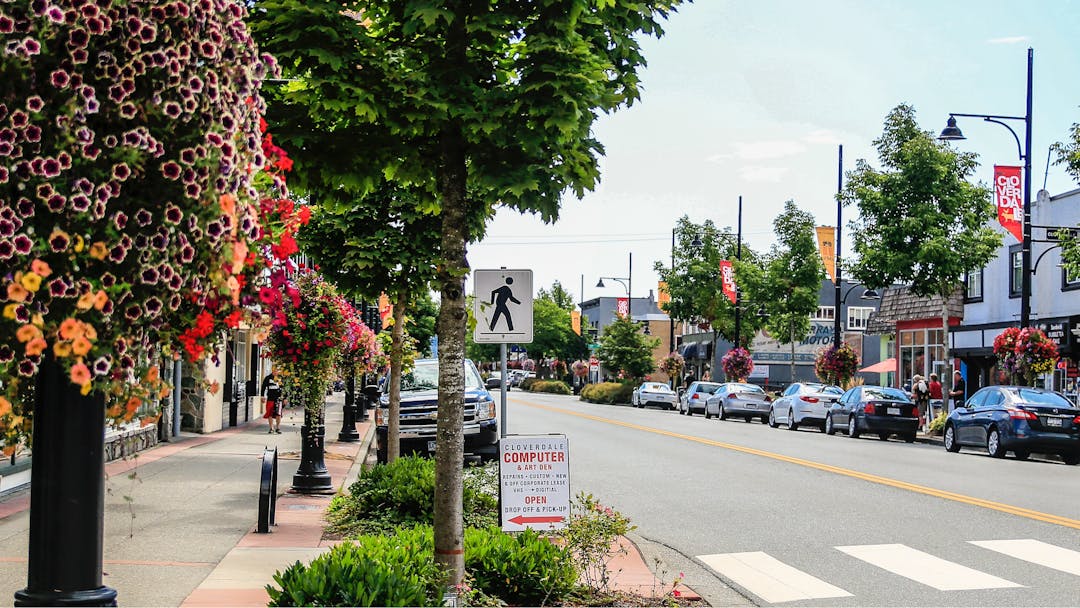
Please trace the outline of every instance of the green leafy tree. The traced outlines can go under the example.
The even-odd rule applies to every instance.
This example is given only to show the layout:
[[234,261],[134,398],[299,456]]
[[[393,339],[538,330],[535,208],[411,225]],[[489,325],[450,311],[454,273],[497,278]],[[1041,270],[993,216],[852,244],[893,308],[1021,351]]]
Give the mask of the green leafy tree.
[[[1067,172],[1080,184],[1080,123],[1074,123],[1069,132],[1069,137],[1066,141],[1055,143],[1053,149],[1057,156],[1055,163],[1065,165]],[[1061,239],[1063,266],[1074,276],[1080,272],[1080,240],[1074,236],[1068,236]]]
[[628,317],[617,316],[615,321],[605,327],[596,352],[598,359],[609,369],[628,379],[640,379],[655,370],[655,362],[653,358],[653,351],[660,343],[660,338],[651,338],[643,334],[640,326]]
[[495,203],[555,221],[565,191],[581,197],[599,180],[598,157],[604,150],[593,134],[594,120],[639,98],[637,71],[645,64],[638,36],[663,34],[659,23],[680,0],[535,1],[497,0],[482,3],[465,0],[371,0],[362,4],[327,0],[258,0],[252,26],[264,49],[277,57],[285,75],[297,79],[280,89],[281,114],[300,117],[290,143],[346,151],[334,164],[351,185],[373,187],[382,177],[417,185],[435,194],[430,206],[440,214],[441,238],[436,284],[441,297],[438,321],[440,372],[436,462],[435,553],[452,586],[463,582],[462,484],[464,386],[466,250],[469,218],[477,212],[485,218]]
[[525,345],[531,357],[535,359],[546,358],[555,358],[565,361],[571,361],[588,355],[588,349],[584,339],[573,331],[570,312],[549,299],[538,297],[533,301],[534,338],[531,344]]
[[[981,268],[992,259],[1003,240],[989,225],[997,217],[989,189],[968,181],[978,167],[977,155],[957,151],[919,128],[913,107],[902,104],[893,109],[886,118],[882,135],[874,143],[883,169],[874,169],[867,161],[860,159],[840,195],[842,203],[859,207],[859,217],[850,223],[857,261],[847,266],[853,276],[869,288],[883,288],[895,283],[910,284],[912,292],[921,297],[940,296],[942,303],[942,329],[948,336],[948,300],[959,286],[965,273]],[[947,391],[950,380],[948,341],[944,353],[946,368],[942,379]]]
[[759,280],[750,281],[749,291],[753,301],[762,303],[766,313],[764,324],[766,330],[782,344],[789,344],[791,348],[791,377],[795,378],[795,345],[808,336],[812,328],[810,318],[817,308],[819,291],[824,270],[816,245],[814,216],[798,208],[793,200],[785,202],[784,211],[775,218],[773,225],[777,241],[769,255]]
[[429,290],[425,290],[419,292],[414,298],[410,305],[410,314],[406,323],[409,333],[417,340],[419,353],[422,357],[431,357],[438,354],[431,351],[430,346],[431,338],[436,335],[435,324],[438,312],[438,306]]
[[[723,294],[720,269],[720,260],[733,261],[736,283],[745,291],[745,281],[751,280],[759,256],[744,244],[742,250],[742,264],[737,263],[737,237],[730,229],[720,230],[710,219],[699,225],[692,222],[684,215],[676,224],[676,246],[674,250],[674,268],[661,261],[654,262],[654,269],[665,283],[671,300],[662,308],[673,318],[691,321],[701,320],[707,323],[714,335],[735,342],[735,305]],[[740,325],[742,344],[749,344],[760,325],[757,315],[747,314],[744,306]]]
[[539,299],[547,300],[568,311],[574,311],[576,304],[572,294],[565,290],[559,281],[555,281],[549,291],[542,287],[538,290],[536,298]]

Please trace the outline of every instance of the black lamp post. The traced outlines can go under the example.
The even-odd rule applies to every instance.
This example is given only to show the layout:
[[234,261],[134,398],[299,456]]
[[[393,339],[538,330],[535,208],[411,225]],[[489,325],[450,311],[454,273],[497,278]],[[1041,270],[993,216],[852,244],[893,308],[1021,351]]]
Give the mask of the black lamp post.
[[[1020,327],[1030,326],[1031,270],[1032,239],[1031,228],[1031,200],[1032,166],[1031,162],[1032,114],[1033,49],[1029,48],[1027,52],[1026,109],[1024,117],[980,114],[950,113],[946,128],[942,130],[939,139],[948,141],[966,139],[956,123],[955,117],[973,117],[1004,126],[1013,136],[1017,144],[1019,156],[1024,163],[1022,238],[1021,262],[1022,266]],[[1025,129],[1025,136],[1023,145],[1014,129],[1004,121],[1023,121]]]
[[841,288],[841,248],[842,212],[842,202],[841,195],[843,188],[843,147],[841,143],[838,147],[838,163],[837,218],[834,242],[834,325],[833,348],[839,348],[841,337],[841,311],[842,305]]
[[[355,427],[356,419],[356,409],[355,374],[354,370],[349,370],[346,377],[342,427],[338,435],[338,442],[359,442],[360,436]],[[363,301],[358,304],[354,303],[354,308],[358,307],[363,312]]]
[[628,316],[632,316],[632,298],[631,294],[632,280],[632,252],[629,253],[628,276],[627,278],[602,276],[596,285],[597,288],[605,288],[603,281],[605,279],[613,280],[620,283],[627,290],[628,308]]

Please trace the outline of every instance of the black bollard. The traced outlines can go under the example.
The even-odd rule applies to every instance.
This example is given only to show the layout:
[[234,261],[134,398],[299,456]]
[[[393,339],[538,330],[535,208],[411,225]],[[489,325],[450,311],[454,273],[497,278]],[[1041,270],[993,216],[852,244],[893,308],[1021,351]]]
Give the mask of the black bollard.
[[293,480],[292,492],[310,494],[320,494],[331,493],[335,491],[331,478],[325,465],[324,454],[325,429],[324,418],[325,404],[317,414],[313,414],[310,409],[305,407],[305,423],[301,428],[301,461]]
[[343,424],[338,436],[338,442],[356,442],[360,441],[360,436],[355,426],[355,414],[356,410],[355,403],[355,375],[350,375],[346,382],[345,393],[345,403],[343,407]]
[[78,387],[72,384],[60,365],[47,354],[43,358],[36,380],[27,587],[15,593],[15,606],[117,606],[117,591],[103,585],[104,453],[104,395],[98,392],[84,397]]

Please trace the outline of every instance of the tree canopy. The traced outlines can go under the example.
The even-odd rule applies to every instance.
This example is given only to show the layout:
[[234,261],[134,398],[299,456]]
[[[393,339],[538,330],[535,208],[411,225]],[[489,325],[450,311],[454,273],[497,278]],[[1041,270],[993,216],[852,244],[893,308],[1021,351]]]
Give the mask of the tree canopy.
[[643,334],[639,325],[626,316],[617,316],[613,322],[605,327],[603,333],[599,338],[599,346],[596,352],[597,356],[604,366],[626,378],[639,379],[656,370],[652,352],[660,343],[660,338],[651,338]]

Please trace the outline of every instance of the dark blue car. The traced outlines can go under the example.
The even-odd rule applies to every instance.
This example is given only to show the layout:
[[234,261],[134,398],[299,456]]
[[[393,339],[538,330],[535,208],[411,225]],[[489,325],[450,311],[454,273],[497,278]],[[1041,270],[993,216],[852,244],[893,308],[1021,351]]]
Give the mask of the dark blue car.
[[1023,386],[990,386],[979,390],[961,407],[953,411],[947,419],[944,431],[944,446],[948,452],[958,452],[962,446],[985,447],[992,457],[1002,458],[1011,450],[1018,459],[1027,459],[1032,452],[1058,454],[1066,464],[1073,465],[1080,463],[1080,410],[1063,396],[1053,391]]

